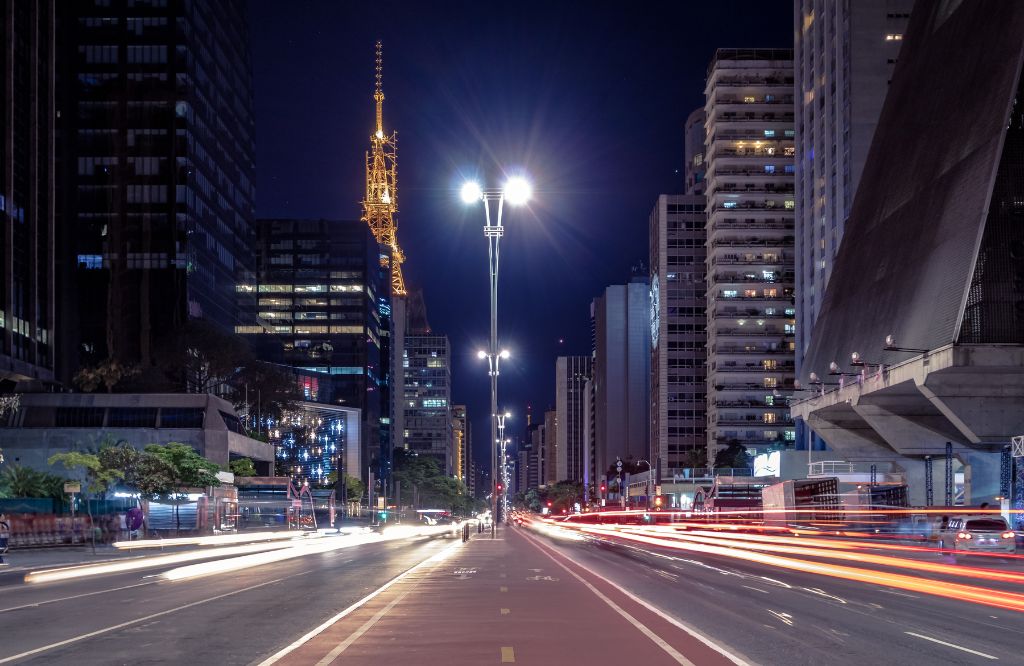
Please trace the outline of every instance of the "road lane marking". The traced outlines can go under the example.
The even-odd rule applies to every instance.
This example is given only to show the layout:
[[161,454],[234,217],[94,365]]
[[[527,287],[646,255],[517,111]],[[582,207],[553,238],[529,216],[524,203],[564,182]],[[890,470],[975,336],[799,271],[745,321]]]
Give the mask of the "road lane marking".
[[506,592],[508,591],[508,587],[506,586],[501,586],[499,589],[500,592]]
[[54,599],[50,599],[18,606],[0,609],[0,613],[2,613],[29,608],[41,606],[48,604],[76,599],[104,593],[118,591],[153,584],[157,581],[148,581],[130,585],[85,593]]
[[397,596],[382,608],[316,663],[316,666],[328,666],[350,646],[370,629],[385,615],[409,594],[414,588],[410,588]]
[[503,615],[507,615],[510,613],[510,609],[506,608],[500,608],[500,614]]
[[906,631],[905,634],[946,646],[979,656],[992,660],[998,660],[998,657],[981,652],[961,646],[930,637],[912,632]]
[[[732,652],[721,646],[708,637],[642,599],[600,574],[587,568],[587,572],[612,587],[631,600],[670,623],[739,666],[750,666],[750,663],[737,654]],[[532,545],[575,576],[573,572],[555,558],[546,548],[542,547],[535,538],[523,535],[525,539]]]
[[770,592],[754,587],[746,585],[742,585],[742,587],[759,592],[765,594],[770,594]]
[[889,590],[883,589],[878,590],[878,591],[889,594],[911,598],[917,599],[921,598],[920,596]]
[[588,581],[574,572],[543,549],[535,545],[542,552],[586,587],[614,611],[622,617],[669,655],[675,662],[684,666],[697,666],[679,652],[675,648],[632,615],[627,612]]
[[276,579],[190,603],[170,609],[94,631],[0,659],[0,664],[12,662],[30,656],[61,647],[130,626],[203,604],[232,596],[280,582],[299,575],[304,575],[314,570],[307,571]]
[[500,647],[501,655],[501,663],[513,663],[516,661],[515,658],[514,651],[512,647]]
[[456,542],[434,554],[397,576],[315,628],[289,645],[260,662],[256,666],[270,666],[320,634],[334,624],[361,607],[382,593],[401,580],[430,563],[444,559],[455,549],[462,546],[462,542]]

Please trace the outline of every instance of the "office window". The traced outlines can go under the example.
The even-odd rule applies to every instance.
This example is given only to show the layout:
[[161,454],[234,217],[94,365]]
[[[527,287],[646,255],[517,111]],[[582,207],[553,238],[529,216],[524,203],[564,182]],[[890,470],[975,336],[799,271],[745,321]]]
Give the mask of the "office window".
[[136,428],[152,428],[156,427],[157,417],[157,408],[112,408],[109,409],[107,421],[107,427]]
[[69,407],[65,408],[57,408],[56,413],[56,426],[73,428],[75,427],[98,428],[103,426],[105,408],[75,407]]
[[203,408],[162,408],[160,411],[160,428],[187,429],[195,429],[203,427],[204,417],[204,412]]

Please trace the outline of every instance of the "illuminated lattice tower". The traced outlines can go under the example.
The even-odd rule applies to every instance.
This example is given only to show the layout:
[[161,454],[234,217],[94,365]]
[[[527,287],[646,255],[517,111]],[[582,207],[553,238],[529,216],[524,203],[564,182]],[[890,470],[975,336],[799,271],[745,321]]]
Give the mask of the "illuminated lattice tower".
[[[366,194],[362,202],[363,210],[362,220],[367,222],[379,245],[391,248],[391,282],[392,296],[406,296],[406,290],[401,266],[405,258],[398,244],[394,215],[397,211],[396,163],[397,133],[384,134],[382,109],[384,98],[382,87],[382,43],[376,42],[376,80],[374,97],[376,108],[376,130],[371,136],[371,149],[366,154]],[[388,256],[381,254],[381,266],[388,266]]]

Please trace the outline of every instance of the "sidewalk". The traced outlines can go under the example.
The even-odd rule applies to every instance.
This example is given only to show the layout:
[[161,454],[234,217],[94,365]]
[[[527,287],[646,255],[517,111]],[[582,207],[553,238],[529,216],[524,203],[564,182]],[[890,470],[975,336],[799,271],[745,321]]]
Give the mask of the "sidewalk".
[[546,539],[520,528],[503,527],[495,539],[475,534],[469,543],[456,547],[450,556],[418,570],[292,650],[274,656],[287,664],[448,664],[522,663],[527,664],[640,663],[650,666],[665,664],[728,664],[733,662],[665,617],[642,606],[614,587],[547,548]]

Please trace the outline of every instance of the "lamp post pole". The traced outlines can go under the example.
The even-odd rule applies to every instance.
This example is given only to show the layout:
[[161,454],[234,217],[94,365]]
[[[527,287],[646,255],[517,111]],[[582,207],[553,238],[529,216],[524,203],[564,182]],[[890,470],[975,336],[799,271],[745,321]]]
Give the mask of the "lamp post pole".
[[[461,197],[467,205],[483,200],[485,215],[484,234],[488,244],[490,319],[488,350],[479,352],[480,358],[487,357],[489,364],[491,420],[490,452],[491,456],[491,505],[492,517],[497,521],[498,449],[497,379],[499,372],[499,359],[509,357],[509,352],[498,348],[497,323],[498,285],[500,240],[503,235],[502,216],[505,201],[507,197],[510,204],[523,204],[529,200],[532,188],[524,178],[513,177],[500,189],[482,190],[477,182],[467,182],[462,186]],[[492,219],[491,206],[496,201],[496,214]]]

